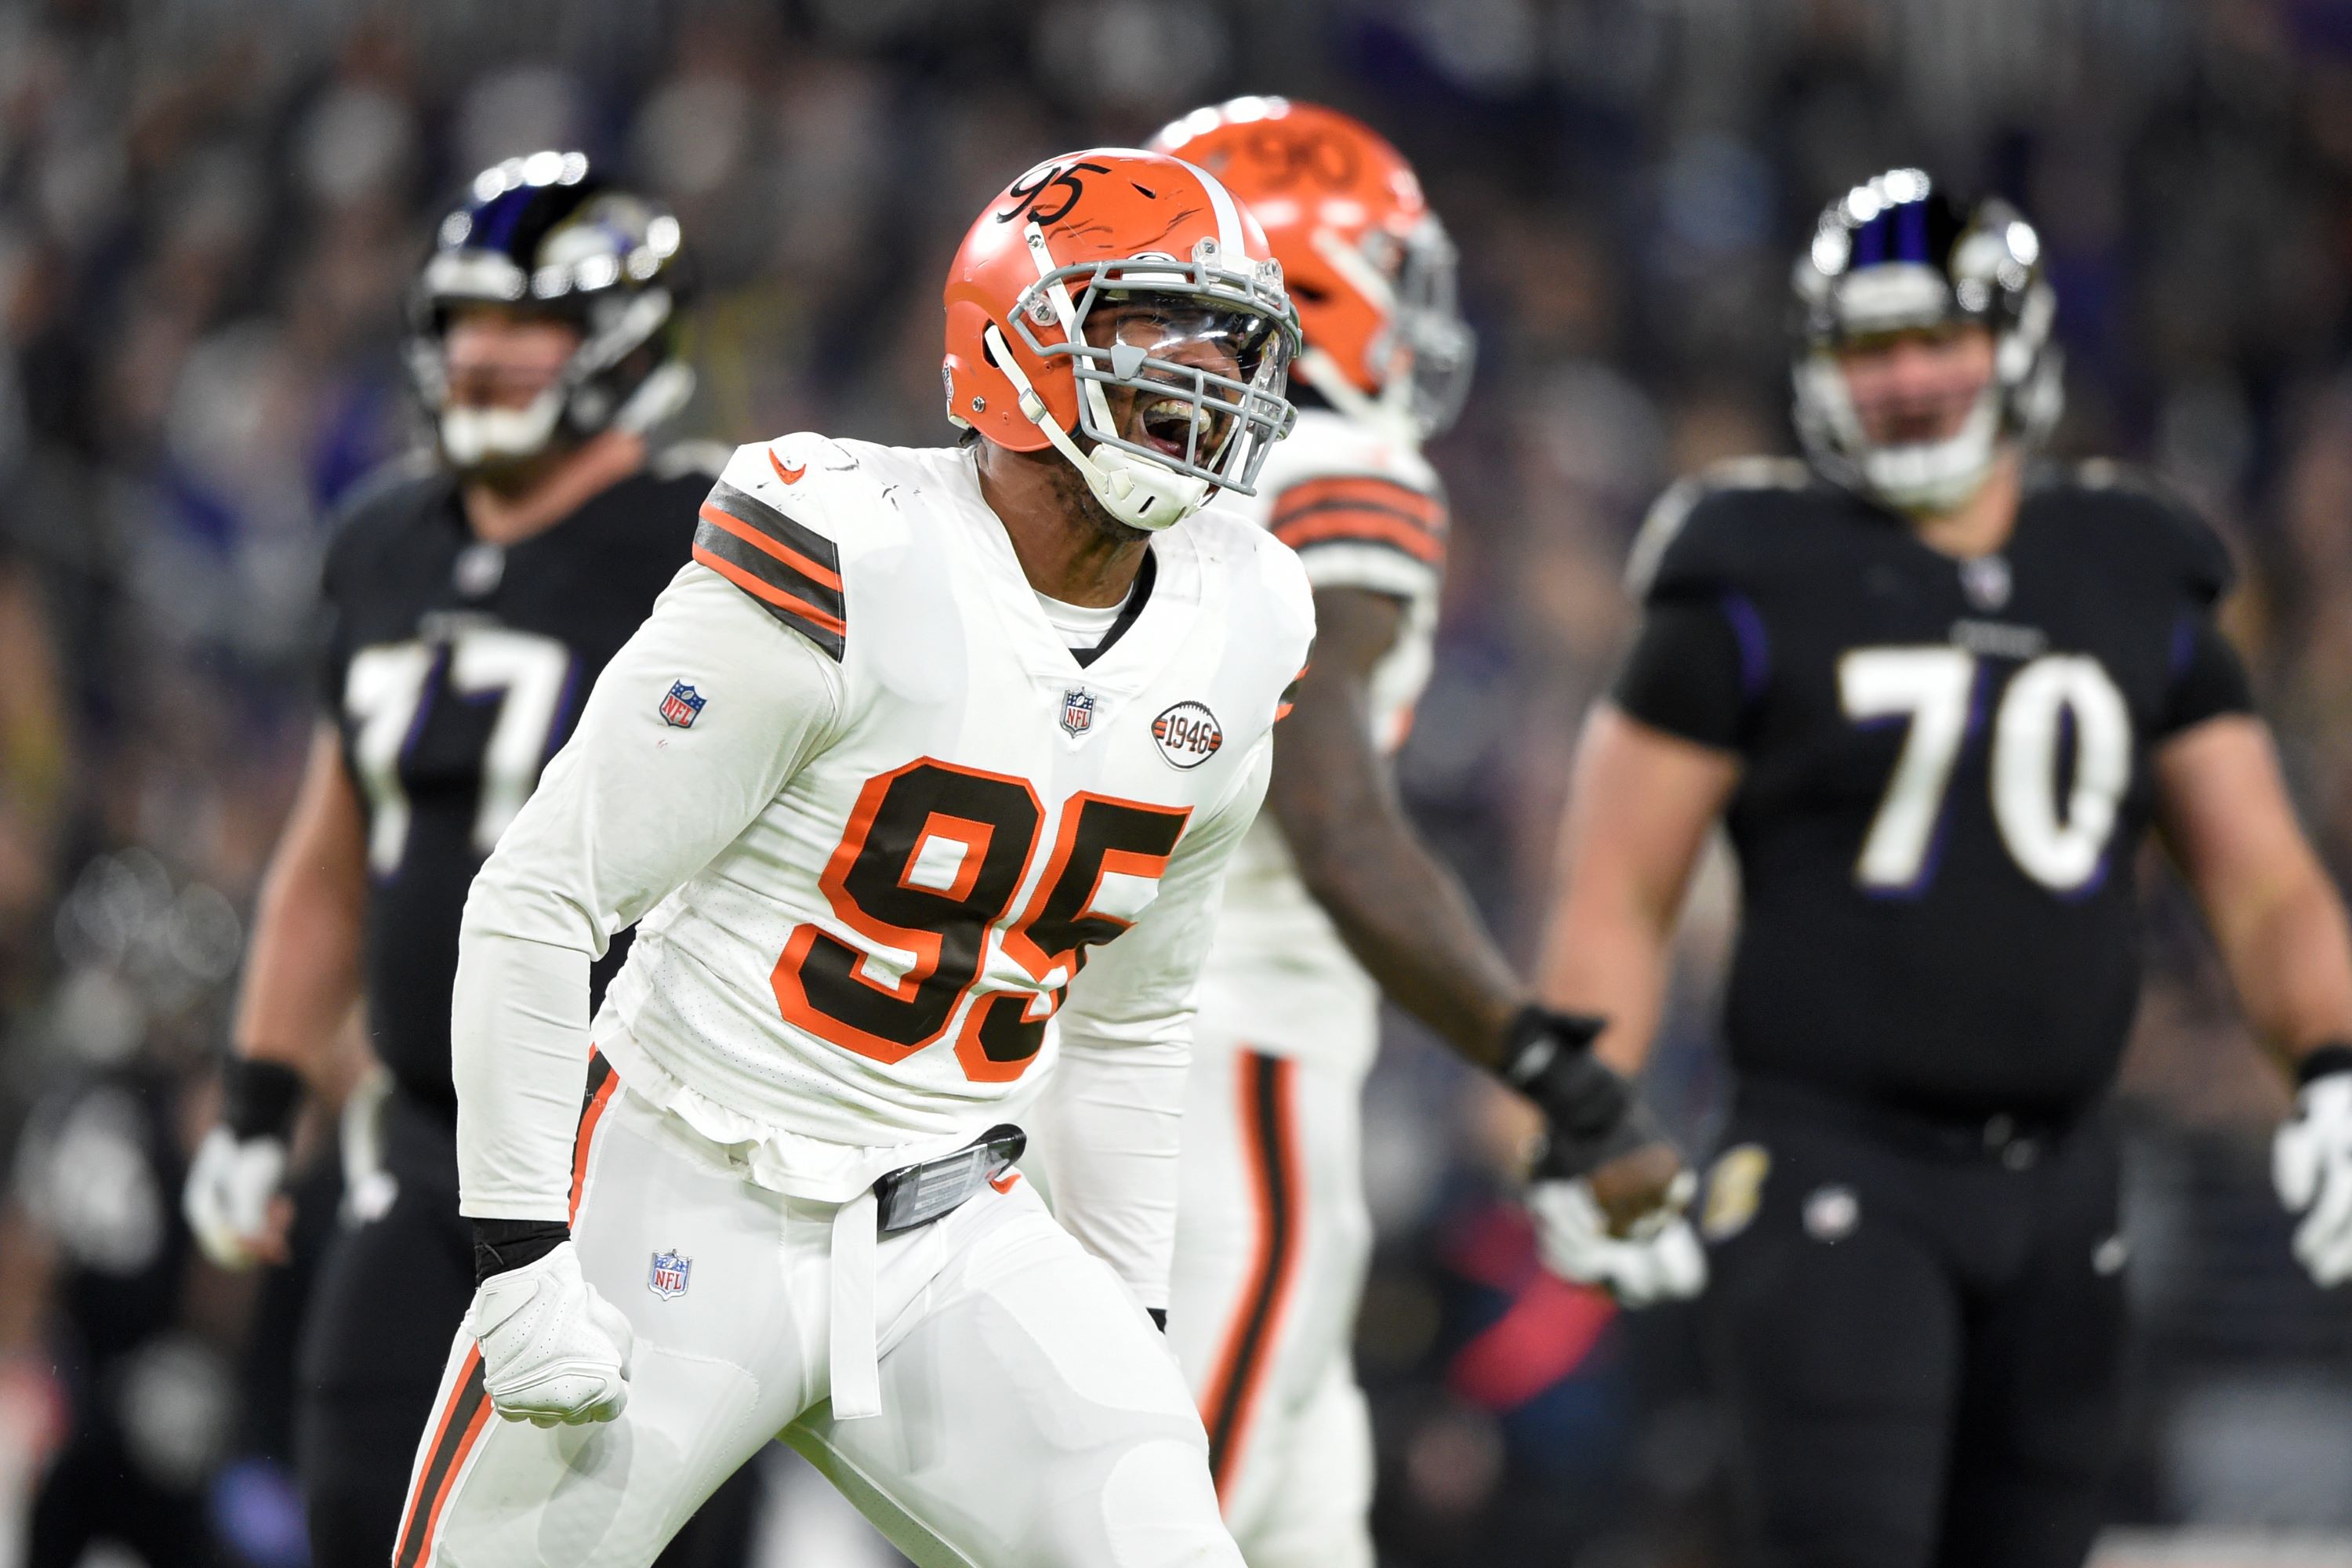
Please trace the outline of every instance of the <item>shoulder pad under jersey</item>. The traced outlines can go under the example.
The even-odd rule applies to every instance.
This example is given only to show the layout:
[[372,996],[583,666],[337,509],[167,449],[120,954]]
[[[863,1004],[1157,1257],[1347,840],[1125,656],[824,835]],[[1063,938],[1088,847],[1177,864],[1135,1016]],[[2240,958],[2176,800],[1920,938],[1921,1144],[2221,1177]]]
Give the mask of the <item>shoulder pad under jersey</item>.
[[1386,588],[1398,567],[1412,568],[1394,586],[1408,589],[1419,586],[1443,566],[1450,519],[1442,480],[1424,457],[1410,446],[1329,411],[1316,409],[1302,415],[1297,430],[1270,452],[1258,480],[1259,500],[1275,537],[1309,557],[1309,574],[1317,583],[1336,584],[1349,579],[1341,557],[1360,562],[1375,580],[1364,585]]
[[737,447],[702,504],[692,552],[693,559],[728,580],[837,662],[844,658],[847,629],[839,533],[845,518],[840,479],[859,470],[861,461],[839,444],[821,436],[799,434]]
[[1813,486],[1811,468],[1797,459],[1754,458],[1723,462],[1671,485],[1653,506],[1634,541],[1626,567],[1627,592],[1638,601],[1717,589],[1744,577],[1771,542],[1757,537],[1778,503]]
[[336,500],[328,520],[325,574],[330,592],[347,569],[365,574],[366,568],[361,559],[380,548],[434,502],[455,479],[438,464],[431,449],[418,448],[376,467],[349,486]]
[[2084,490],[2109,498],[2130,510],[2132,524],[2147,529],[2150,547],[2167,551],[2167,563],[2191,595],[2210,605],[2226,595],[2236,580],[2236,570],[2225,542],[2200,512],[2174,489],[2144,469],[2106,459],[2095,459],[2076,464],[2063,477]]
[[720,441],[703,439],[686,439],[667,444],[648,457],[647,472],[655,479],[666,481],[698,475],[709,480],[718,479],[730,460],[734,450]]

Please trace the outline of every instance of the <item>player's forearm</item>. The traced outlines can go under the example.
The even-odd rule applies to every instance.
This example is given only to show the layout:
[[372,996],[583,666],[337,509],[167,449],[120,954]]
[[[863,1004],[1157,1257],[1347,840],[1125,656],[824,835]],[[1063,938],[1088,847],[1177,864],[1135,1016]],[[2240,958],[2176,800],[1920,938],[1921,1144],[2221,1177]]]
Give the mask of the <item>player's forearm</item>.
[[364,875],[313,834],[301,832],[299,819],[273,858],[258,900],[254,932],[232,1028],[234,1047],[239,1056],[275,1062],[315,1077],[360,995],[363,928]]
[[2340,899],[2315,864],[2266,899],[2237,911],[2216,911],[2216,935],[2242,1006],[2259,1037],[2289,1064],[2320,1045],[2352,1041],[2352,929]]
[[1538,987],[1547,1005],[1607,1018],[1607,1027],[1595,1042],[1594,1053],[1622,1075],[1638,1076],[1654,1043],[1671,964],[1672,919],[1626,898],[1608,899],[1598,889],[1577,889],[1561,910],[1548,938]]
[[1310,670],[1292,715],[1278,733],[1268,805],[1286,840],[1305,887],[1332,919],[1347,946],[1390,997],[1473,1062],[1497,1067],[1508,1028],[1529,994],[1494,943],[1459,882],[1424,847],[1402,811],[1385,763],[1370,745],[1363,675],[1346,665],[1344,648],[1323,670]]
[[452,1072],[458,1100],[457,1134],[461,1212],[473,1218],[562,1222],[569,1217],[572,1148],[587,1071],[589,958],[578,950],[524,940],[482,929],[470,920],[463,932],[452,1005]]
[[1477,1065],[1496,1068],[1511,1021],[1528,999],[1528,990],[1496,949],[1458,880],[1431,855],[1392,810],[1378,810],[1319,842],[1300,867],[1307,888],[1331,917],[1349,951],[1396,1004]]
[[1032,1119],[1037,1132],[1037,1159],[1056,1217],[1084,1247],[1112,1266],[1149,1310],[1166,1311],[1179,1194],[1177,1169],[1188,1051],[1175,1046],[1136,1048],[1066,1037],[1061,1058]]

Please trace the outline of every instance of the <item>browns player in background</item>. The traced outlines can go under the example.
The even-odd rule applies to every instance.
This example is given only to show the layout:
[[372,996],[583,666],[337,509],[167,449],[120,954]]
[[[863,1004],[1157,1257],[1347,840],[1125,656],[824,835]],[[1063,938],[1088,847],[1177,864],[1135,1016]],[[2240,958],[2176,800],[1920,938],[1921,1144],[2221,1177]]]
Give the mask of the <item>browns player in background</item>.
[[[1534,1205],[1548,1261],[1634,1301],[1696,1288],[1699,1249],[1665,1196],[1677,1163],[1638,1101],[1584,1050],[1592,1021],[1542,1011],[1496,947],[1458,883],[1423,847],[1399,801],[1391,764],[1430,672],[1449,520],[1442,481],[1420,448],[1458,414],[1471,372],[1472,336],[1454,306],[1454,250],[1405,159],[1370,128],[1335,110],[1279,99],[1245,98],[1185,116],[1153,143],[1221,175],[1265,225],[1297,305],[1307,345],[1297,365],[1298,426],[1268,458],[1256,497],[1232,502],[1297,552],[1316,592],[1317,651],[1277,738],[1267,812],[1244,844],[1227,887],[1204,979],[1187,1104],[1171,1334],[1202,1406],[1224,1515],[1252,1568],[1370,1568],[1373,1458],[1370,1417],[1354,1373],[1351,1343],[1372,1237],[1361,1176],[1361,1092],[1377,1049],[1381,992],[1473,1060],[1530,1095],[1553,1128]],[[1593,1188],[1643,1231],[1638,1240],[1610,1235]]]

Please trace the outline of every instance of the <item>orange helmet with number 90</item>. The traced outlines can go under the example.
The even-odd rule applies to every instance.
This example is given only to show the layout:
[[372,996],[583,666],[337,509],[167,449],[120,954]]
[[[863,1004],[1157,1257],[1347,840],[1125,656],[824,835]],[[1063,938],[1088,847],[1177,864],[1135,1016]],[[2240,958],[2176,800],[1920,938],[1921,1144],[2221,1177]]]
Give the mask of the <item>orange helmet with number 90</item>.
[[1297,372],[1338,408],[1356,417],[1405,421],[1418,437],[1432,436],[1453,423],[1466,394],[1475,343],[1455,304],[1455,252],[1407,161],[1363,122],[1332,110],[1274,97],[1245,97],[1194,111],[1165,127],[1150,144],[1210,170],[1246,205],[1264,226],[1284,269],[1307,341]]
[[[944,377],[950,419],[1011,450],[1059,449],[1112,515],[1138,528],[1163,529],[1196,510],[1220,487],[1248,494],[1269,446],[1286,433],[1296,415],[1285,395],[1288,365],[1300,342],[1297,323],[1265,232],[1215,177],[1172,156],[1126,149],[1096,149],[1054,158],[1027,172],[992,201],[968,231],[947,276]],[[1112,414],[1115,394],[1126,410],[1126,428]]]

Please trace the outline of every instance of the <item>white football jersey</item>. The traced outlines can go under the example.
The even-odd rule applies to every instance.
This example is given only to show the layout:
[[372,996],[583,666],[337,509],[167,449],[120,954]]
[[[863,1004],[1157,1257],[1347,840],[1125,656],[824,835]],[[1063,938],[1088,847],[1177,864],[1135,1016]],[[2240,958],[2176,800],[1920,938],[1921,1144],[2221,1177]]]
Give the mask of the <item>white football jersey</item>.
[[[1192,999],[1225,863],[1262,798],[1273,723],[1312,641],[1312,599],[1297,557],[1249,521],[1213,507],[1155,538],[1131,616],[1084,667],[1045,618],[1002,524],[982,500],[971,448],[898,449],[804,435],[738,449],[702,510],[694,559],[601,679],[580,725],[475,886],[468,935],[573,945],[586,909],[602,937],[643,916],[634,947],[593,1024],[593,1039],[629,1085],[719,1142],[749,1145],[782,1191],[837,1202],[884,1169],[956,1146],[1021,1114],[1062,1048],[1185,1050]],[[462,1125],[470,1077],[486,1076],[487,1032],[499,970],[462,959],[457,1034],[467,1213],[544,1212],[544,1156]]]
[[[1357,587],[1401,599],[1406,609],[1398,642],[1374,668],[1370,686],[1374,742],[1385,756],[1402,747],[1431,672],[1448,521],[1442,485],[1433,468],[1412,445],[1327,409],[1302,410],[1295,432],[1268,454],[1255,498],[1228,497],[1225,501],[1296,551],[1314,587]],[[1302,885],[1278,827],[1269,816],[1249,831],[1229,879],[1204,983],[1247,1017],[1255,1049],[1368,1067],[1376,1041],[1362,1026],[1376,1005],[1378,987],[1349,953],[1330,919]]]

